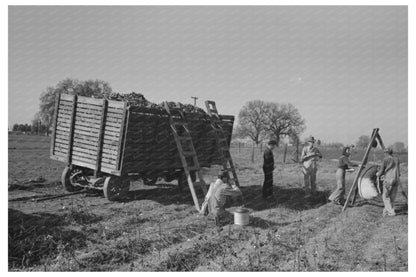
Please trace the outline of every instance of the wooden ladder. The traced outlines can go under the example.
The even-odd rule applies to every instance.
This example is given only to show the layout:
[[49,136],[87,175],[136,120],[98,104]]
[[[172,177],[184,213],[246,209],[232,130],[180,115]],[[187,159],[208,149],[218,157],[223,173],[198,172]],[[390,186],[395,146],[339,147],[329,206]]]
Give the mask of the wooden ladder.
[[[223,169],[227,171],[228,176],[231,182],[233,182],[236,186],[240,187],[238,179],[233,162],[230,152],[227,138],[225,134],[224,130],[221,125],[221,120],[217,110],[216,105],[214,101],[208,101],[205,101],[206,107],[211,120],[211,125],[214,131],[216,139],[217,147],[219,151],[221,156]],[[232,173],[232,177],[230,176],[230,172]]]
[[373,129],[370,141],[363,158],[362,161],[361,165],[355,177],[352,185],[349,192],[344,204],[342,211],[344,211],[348,206],[349,205],[353,205],[355,202],[358,191],[358,180],[361,174],[367,163],[369,154],[372,147],[373,143],[378,141],[378,142],[380,146],[384,151],[384,146],[383,142],[379,133],[379,128],[374,128],[376,129]]
[[[175,139],[179,154],[186,177],[193,199],[196,208],[199,213],[200,208],[197,196],[194,187],[194,183],[200,186],[205,196],[207,192],[206,184],[200,171],[201,169],[197,157],[195,149],[193,144],[191,135],[186,125],[185,117],[183,113],[180,109],[176,108],[170,108],[167,102],[164,102],[164,107],[167,112],[169,116],[170,125]],[[192,179],[191,172],[195,172],[195,176],[196,178],[195,183]]]

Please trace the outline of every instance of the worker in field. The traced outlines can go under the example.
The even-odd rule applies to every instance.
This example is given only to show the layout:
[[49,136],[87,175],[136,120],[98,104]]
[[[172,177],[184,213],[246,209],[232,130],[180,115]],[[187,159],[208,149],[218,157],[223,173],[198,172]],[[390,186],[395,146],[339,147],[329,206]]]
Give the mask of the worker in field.
[[263,163],[264,181],[262,189],[262,197],[265,199],[273,195],[273,172],[275,168],[274,161],[273,149],[276,147],[277,143],[275,140],[270,140],[267,144],[263,154]]
[[397,157],[393,157],[393,152],[391,148],[387,148],[383,150],[385,156],[378,172],[377,171],[377,176],[383,180],[383,186],[382,197],[384,204],[383,216],[395,216],[394,203],[398,187],[400,184],[400,163]]
[[342,151],[342,155],[341,156],[338,160],[338,167],[336,173],[336,179],[337,187],[329,197],[329,200],[335,204],[339,205],[343,205],[345,201],[344,197],[345,193],[345,177],[346,173],[350,168],[359,166],[359,165],[351,162],[349,158],[351,154],[351,148],[349,147],[344,147]]
[[217,224],[219,224],[220,220],[229,216],[229,213],[225,209],[225,205],[230,202],[231,199],[234,203],[238,201],[242,202],[242,194],[239,188],[235,184],[231,185],[228,172],[225,170],[219,170],[218,178],[215,182],[211,184],[201,208],[201,213],[205,215],[212,214],[215,218]]
[[322,159],[322,155],[319,150],[319,149],[314,146],[315,140],[313,136],[309,136],[306,141],[307,145],[303,148],[301,154],[302,172],[304,175],[304,187],[307,195],[309,196],[310,194],[315,195],[316,193],[316,185],[317,163],[318,159]]

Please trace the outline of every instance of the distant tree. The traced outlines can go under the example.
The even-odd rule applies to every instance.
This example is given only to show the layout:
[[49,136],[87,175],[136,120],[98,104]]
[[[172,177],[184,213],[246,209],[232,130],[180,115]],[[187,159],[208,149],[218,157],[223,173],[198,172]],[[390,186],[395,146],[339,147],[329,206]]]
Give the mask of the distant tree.
[[68,78],[61,81],[54,87],[47,87],[40,97],[40,110],[38,113],[41,123],[47,127],[47,132],[48,134],[52,123],[55,109],[55,101],[57,94],[62,93],[67,93],[67,94],[101,98],[102,97],[112,92],[110,85],[106,82],[101,80],[95,80],[79,81],[75,79]]
[[361,135],[358,139],[357,143],[356,144],[357,148],[365,148],[369,145],[370,141],[370,137],[366,135]]
[[396,142],[391,146],[390,146],[396,154],[397,153],[402,153],[406,152],[406,147],[404,143],[402,142]]
[[270,102],[266,104],[265,110],[265,115],[266,119],[265,126],[266,131],[270,133],[277,142],[278,147],[280,140],[283,136],[289,136],[293,134],[297,134],[298,135],[302,133],[305,127],[305,123],[298,110],[298,109],[291,104],[282,104]]
[[326,148],[334,148],[339,149],[344,147],[344,144],[339,142],[333,142],[329,143],[321,144]]
[[17,123],[13,125],[12,130],[13,131],[15,132],[19,130],[19,123],[18,125]]
[[251,157],[251,161],[254,162],[254,147],[258,145],[261,141],[264,135],[266,118],[265,115],[265,103],[260,100],[253,100],[246,103],[241,109],[239,113],[238,120],[238,126],[236,129],[236,133],[238,137],[243,138],[250,138],[253,142],[253,148]]

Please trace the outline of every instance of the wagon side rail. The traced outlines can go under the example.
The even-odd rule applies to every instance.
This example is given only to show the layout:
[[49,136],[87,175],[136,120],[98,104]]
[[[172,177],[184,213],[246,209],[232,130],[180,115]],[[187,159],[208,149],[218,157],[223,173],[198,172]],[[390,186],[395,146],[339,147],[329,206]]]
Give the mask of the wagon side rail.
[[121,159],[124,145],[123,141],[128,114],[128,110],[125,102],[111,101],[104,99],[98,99],[66,94],[57,95],[50,156],[51,158],[65,163],[69,166],[74,165],[118,176],[121,176]]

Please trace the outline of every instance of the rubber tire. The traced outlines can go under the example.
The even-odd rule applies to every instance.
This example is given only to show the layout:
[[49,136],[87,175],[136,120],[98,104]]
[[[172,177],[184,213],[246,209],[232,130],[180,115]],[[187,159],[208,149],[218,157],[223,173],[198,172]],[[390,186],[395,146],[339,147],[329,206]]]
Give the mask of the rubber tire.
[[70,181],[70,176],[72,171],[68,166],[64,168],[64,169],[61,176],[61,182],[64,187],[66,191],[70,192],[74,192],[82,189],[82,187],[78,186],[74,186]]
[[105,179],[103,187],[103,190],[105,198],[110,201],[115,201],[123,199],[127,194],[129,190],[130,185],[130,181],[128,180],[124,180],[120,177],[110,176]]

